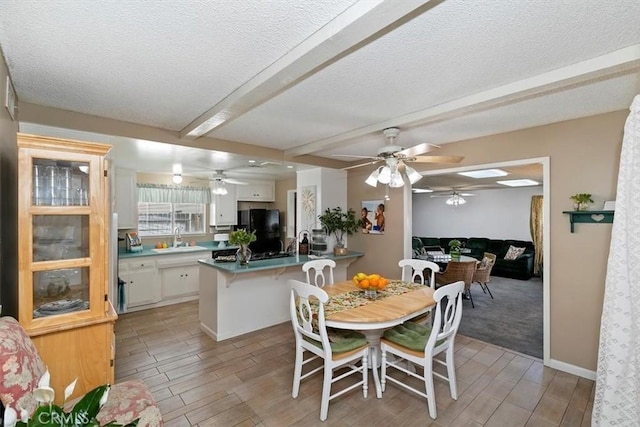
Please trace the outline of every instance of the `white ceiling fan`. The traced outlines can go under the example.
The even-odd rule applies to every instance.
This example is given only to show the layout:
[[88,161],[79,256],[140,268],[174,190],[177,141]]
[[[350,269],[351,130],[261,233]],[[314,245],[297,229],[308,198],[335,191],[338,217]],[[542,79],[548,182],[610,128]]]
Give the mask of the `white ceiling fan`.
[[384,161],[388,162],[405,163],[409,162],[422,163],[458,163],[464,158],[460,156],[424,156],[420,155],[430,151],[435,148],[440,148],[439,146],[427,143],[423,143],[407,148],[397,145],[396,142],[400,132],[399,128],[392,127],[382,130],[383,134],[387,140],[387,144],[379,149],[376,156],[344,155],[337,154],[333,156],[374,159],[371,161],[343,168],[345,170],[373,164]]
[[468,193],[453,191],[446,194],[436,194],[429,196],[432,198],[447,198],[446,203],[448,205],[456,207],[466,203],[465,197],[469,197],[476,196],[472,193]]
[[422,178],[422,175],[413,169],[408,163],[459,163],[464,157],[456,156],[426,156],[420,155],[430,151],[434,148],[441,148],[438,146],[426,143],[419,144],[412,147],[406,148],[396,144],[400,131],[397,127],[383,129],[383,134],[387,140],[387,144],[379,149],[376,156],[344,155],[334,155],[334,156],[372,159],[371,161],[343,168],[343,170],[351,169],[383,162],[386,164],[376,169],[365,182],[370,185],[376,186],[378,182],[385,184],[389,184],[390,187],[401,187],[404,183],[398,169],[404,167],[407,176],[412,184]]
[[214,195],[224,195],[228,194],[228,189],[226,188],[226,184],[243,185],[248,185],[248,183],[246,182],[227,177],[223,170],[216,170],[212,177],[208,179],[212,182],[211,186],[211,190]]

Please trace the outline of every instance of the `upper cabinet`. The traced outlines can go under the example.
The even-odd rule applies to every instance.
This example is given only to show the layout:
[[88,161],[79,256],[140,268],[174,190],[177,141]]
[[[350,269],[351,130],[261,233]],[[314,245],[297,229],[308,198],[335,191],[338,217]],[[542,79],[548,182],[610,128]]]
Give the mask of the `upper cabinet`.
[[271,202],[275,201],[275,181],[251,181],[246,185],[237,185],[237,201],[254,201]]
[[237,225],[237,210],[236,185],[230,184],[226,184],[225,186],[228,192],[226,195],[213,195],[213,200],[210,206],[210,226],[222,226]]
[[115,203],[114,210],[118,215],[118,229],[136,229],[138,216],[137,207],[137,183],[136,172],[132,170],[115,168]]

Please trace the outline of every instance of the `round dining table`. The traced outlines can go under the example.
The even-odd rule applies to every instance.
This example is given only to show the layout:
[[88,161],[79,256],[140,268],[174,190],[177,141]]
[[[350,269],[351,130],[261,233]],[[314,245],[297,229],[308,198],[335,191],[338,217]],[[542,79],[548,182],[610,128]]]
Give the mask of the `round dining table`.
[[[380,347],[380,339],[385,330],[395,326],[429,311],[436,304],[433,296],[434,290],[427,286],[420,286],[416,289],[397,295],[383,296],[380,292],[377,298],[369,300],[363,305],[353,307],[351,303],[345,302],[344,310],[340,307],[336,310],[336,305],[340,305],[340,301],[349,301],[345,296],[351,292],[364,293],[357,289],[352,281],[344,281],[328,285],[323,288],[329,296],[329,301],[325,306],[325,315],[326,325],[333,328],[354,330],[362,332],[370,343],[371,366],[373,373],[377,397],[381,399],[382,395],[378,372]],[[332,310],[326,310],[330,303]]]

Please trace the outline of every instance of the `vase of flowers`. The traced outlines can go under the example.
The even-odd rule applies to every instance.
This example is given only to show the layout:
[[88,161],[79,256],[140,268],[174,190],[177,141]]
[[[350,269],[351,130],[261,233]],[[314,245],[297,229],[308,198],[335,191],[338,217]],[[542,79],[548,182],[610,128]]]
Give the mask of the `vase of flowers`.
[[251,258],[252,253],[249,247],[250,243],[256,240],[255,232],[248,233],[245,229],[240,229],[230,233],[229,238],[229,242],[233,245],[240,246],[236,254],[236,260],[242,265],[247,265]]
[[455,239],[450,241],[449,242],[450,251],[449,251],[451,258],[452,261],[459,261],[461,256],[461,248],[462,244],[459,240]]

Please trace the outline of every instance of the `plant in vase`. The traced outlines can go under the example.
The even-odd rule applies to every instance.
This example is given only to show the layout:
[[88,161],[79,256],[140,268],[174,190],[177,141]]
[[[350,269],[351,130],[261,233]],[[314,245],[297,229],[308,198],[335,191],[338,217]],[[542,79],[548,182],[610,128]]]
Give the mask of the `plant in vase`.
[[587,193],[578,193],[569,197],[574,203],[574,209],[578,211],[587,210],[589,206],[589,203],[593,203],[592,195]]
[[336,239],[336,244],[334,248],[334,254],[339,255],[343,255],[347,253],[344,243],[344,239],[345,235],[350,235],[355,233],[360,229],[360,225],[355,216],[355,212],[352,208],[344,212],[341,207],[331,208],[327,208],[323,214],[318,217],[321,224],[328,234],[333,234]]
[[458,261],[460,260],[462,243],[458,240],[454,239],[449,241],[450,252],[449,250],[449,252],[453,261]]
[[248,233],[245,229],[240,229],[235,231],[234,231],[229,234],[229,240],[230,244],[240,246],[240,247],[236,253],[236,260],[242,265],[247,265],[251,257],[251,251],[249,248],[249,244],[255,241],[256,237],[255,232]]

